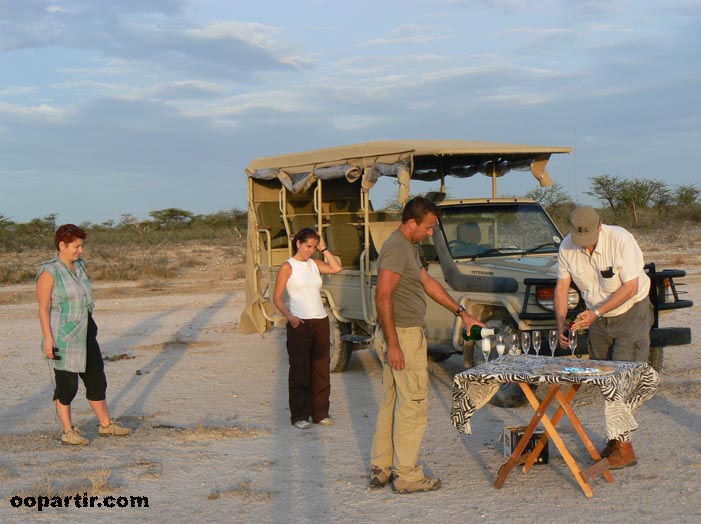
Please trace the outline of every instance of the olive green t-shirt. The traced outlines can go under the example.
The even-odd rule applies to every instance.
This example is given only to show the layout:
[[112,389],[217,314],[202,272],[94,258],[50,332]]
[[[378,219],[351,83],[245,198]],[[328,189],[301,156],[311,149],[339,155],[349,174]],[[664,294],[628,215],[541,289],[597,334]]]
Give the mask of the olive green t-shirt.
[[395,327],[425,327],[426,298],[421,275],[422,265],[418,247],[410,242],[400,231],[396,229],[383,244],[378,260],[378,270],[388,270],[401,275],[399,282],[392,295],[392,304],[394,312]]

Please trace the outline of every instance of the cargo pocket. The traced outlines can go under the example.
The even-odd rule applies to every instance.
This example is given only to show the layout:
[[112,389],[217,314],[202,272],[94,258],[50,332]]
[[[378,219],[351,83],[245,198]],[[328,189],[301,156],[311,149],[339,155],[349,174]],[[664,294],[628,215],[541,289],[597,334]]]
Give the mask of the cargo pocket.
[[407,380],[410,392],[410,397],[413,402],[422,402],[427,399],[428,391],[429,378],[427,369],[421,370],[407,370]]

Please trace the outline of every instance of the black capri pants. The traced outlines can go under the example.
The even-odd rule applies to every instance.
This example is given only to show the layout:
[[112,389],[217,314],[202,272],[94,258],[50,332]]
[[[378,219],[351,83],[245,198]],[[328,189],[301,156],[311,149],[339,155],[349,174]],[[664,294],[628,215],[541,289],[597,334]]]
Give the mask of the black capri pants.
[[71,372],[64,370],[54,370],[56,383],[53,400],[57,400],[63,405],[69,406],[78,392],[78,376],[82,379],[86,389],[86,398],[90,401],[101,401],[106,399],[106,393],[107,383],[104,371],[104,364],[97,338],[98,329],[91,315],[89,314],[86,344],[87,355],[86,362],[86,371],[82,373]]

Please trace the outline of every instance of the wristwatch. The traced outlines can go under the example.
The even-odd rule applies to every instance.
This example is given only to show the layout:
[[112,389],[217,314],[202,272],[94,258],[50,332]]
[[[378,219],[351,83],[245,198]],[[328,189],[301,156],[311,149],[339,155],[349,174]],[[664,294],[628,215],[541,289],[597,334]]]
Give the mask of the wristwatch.
[[466,311],[466,307],[465,309],[464,305],[459,305],[459,306],[455,312],[454,313],[454,314],[456,317],[460,315],[460,313]]
[[601,318],[601,314],[598,308],[593,311],[595,314],[597,318]]

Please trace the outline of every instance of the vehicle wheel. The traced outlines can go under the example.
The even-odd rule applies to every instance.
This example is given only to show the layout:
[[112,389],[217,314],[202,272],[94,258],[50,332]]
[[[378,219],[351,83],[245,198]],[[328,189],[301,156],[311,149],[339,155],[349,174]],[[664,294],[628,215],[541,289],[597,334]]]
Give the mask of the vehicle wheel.
[[352,330],[350,323],[339,322],[333,315],[330,309],[327,306],[326,310],[328,315],[330,327],[330,371],[333,373],[345,371],[349,363],[352,351],[352,345],[350,342],[341,340],[342,335],[351,334]]
[[[501,384],[499,389],[489,402],[492,404],[499,407],[517,407],[525,405],[527,400],[519,385],[515,384]],[[516,326],[496,310],[489,318],[482,321],[489,327],[496,327],[501,334],[508,330],[517,331]],[[473,344],[472,355],[474,366],[484,362],[484,356],[480,348],[480,344]],[[492,348],[490,359],[497,357],[496,349]]]
[[649,351],[648,364],[654,369],[659,372],[662,368],[663,362],[663,347],[650,347]]

